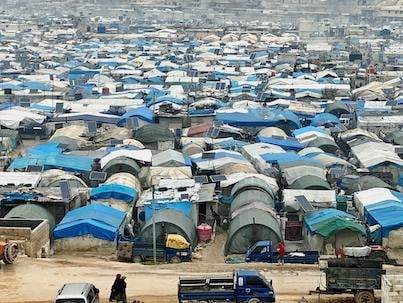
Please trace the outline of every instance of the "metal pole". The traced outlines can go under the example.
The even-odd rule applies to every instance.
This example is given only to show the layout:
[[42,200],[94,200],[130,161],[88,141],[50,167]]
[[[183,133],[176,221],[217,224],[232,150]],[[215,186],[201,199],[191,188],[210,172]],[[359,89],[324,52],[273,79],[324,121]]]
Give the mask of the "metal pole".
[[154,184],[152,184],[152,199],[151,203],[152,209],[152,219],[153,237],[153,256],[154,264],[157,264],[156,253],[156,232],[155,215],[154,203],[155,195],[155,191]]

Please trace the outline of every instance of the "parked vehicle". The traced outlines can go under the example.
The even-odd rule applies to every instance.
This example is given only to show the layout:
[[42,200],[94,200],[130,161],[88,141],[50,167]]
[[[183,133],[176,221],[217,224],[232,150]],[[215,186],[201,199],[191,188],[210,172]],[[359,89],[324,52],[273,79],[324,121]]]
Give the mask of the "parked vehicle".
[[254,270],[239,270],[228,276],[194,277],[184,277],[179,279],[178,290],[178,302],[197,302],[201,303],[226,302],[241,302],[256,303],[275,302],[275,294],[272,286],[272,282],[268,280],[258,272]]
[[[156,250],[156,256],[158,261],[174,263],[186,262],[190,262],[192,258],[192,250],[190,244],[182,237],[178,235],[168,235],[165,242],[157,241]],[[121,238],[118,244],[118,261],[131,261],[135,263],[140,263],[148,260],[152,260],[154,255],[153,247],[153,243],[149,241],[146,241],[140,238],[131,239]]]
[[[248,250],[245,256],[245,262],[261,262],[274,263],[278,262],[279,254],[275,248],[273,250],[273,245],[271,241],[259,241]],[[296,251],[292,252],[287,252],[284,256],[284,263],[292,263],[313,264],[318,263],[319,257],[320,255],[318,251]]]
[[377,289],[381,289],[381,282],[382,276],[386,272],[382,269],[384,261],[380,258],[370,258],[373,253],[370,247],[358,248],[344,248],[345,256],[340,258],[332,258],[327,261],[327,267],[321,269],[326,274],[326,287],[324,290],[319,288],[311,293],[337,294],[346,293],[353,294],[354,296],[355,303],[375,303],[374,290]]
[[2,261],[6,264],[10,264],[14,263],[17,259],[18,255],[18,247],[16,243],[14,242],[10,242],[6,243],[0,242],[0,261]]
[[99,303],[99,291],[93,284],[89,283],[68,283],[63,285],[63,287],[59,290],[56,298],[55,303]]

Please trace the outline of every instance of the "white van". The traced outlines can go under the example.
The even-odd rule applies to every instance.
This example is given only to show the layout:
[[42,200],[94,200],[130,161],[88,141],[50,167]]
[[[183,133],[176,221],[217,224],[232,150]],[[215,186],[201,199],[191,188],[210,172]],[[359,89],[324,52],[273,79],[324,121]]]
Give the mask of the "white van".
[[89,283],[68,283],[63,285],[63,287],[59,290],[56,298],[55,303],[99,303],[99,291],[93,284]]

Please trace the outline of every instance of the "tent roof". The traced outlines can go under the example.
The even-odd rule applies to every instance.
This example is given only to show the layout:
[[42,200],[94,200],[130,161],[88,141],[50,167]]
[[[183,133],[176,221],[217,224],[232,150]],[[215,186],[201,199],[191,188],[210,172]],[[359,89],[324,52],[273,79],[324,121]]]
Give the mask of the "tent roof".
[[316,189],[320,190],[321,189],[330,190],[331,188],[327,181],[323,179],[316,176],[308,175],[306,175],[299,178],[289,185],[288,188],[293,189]]
[[51,231],[54,229],[56,224],[54,216],[45,208],[42,206],[35,204],[23,204],[15,207],[10,210],[5,216],[5,218],[15,218],[32,219],[36,219],[47,220],[49,224],[49,227]]
[[[271,230],[276,237],[278,241],[282,239],[280,227],[279,222],[273,217],[271,213],[260,210],[260,209],[253,208],[251,209],[247,209],[239,214],[231,220],[227,240],[225,246],[225,254],[227,254],[231,247],[232,241],[237,241],[236,236],[239,231],[248,226],[253,225],[258,229],[267,229]],[[245,252],[248,247],[244,247]],[[269,240],[274,240],[273,238]],[[242,238],[244,237],[242,234]],[[259,232],[256,233],[259,234]]]
[[[189,243],[191,243],[192,247],[196,247],[197,243],[197,238],[195,226],[194,222],[188,217],[183,213],[179,211],[171,209],[166,209],[158,211],[154,214],[155,224],[164,223],[173,225],[178,228]],[[149,219],[145,224],[140,234],[140,237],[144,237],[147,229],[152,229],[153,219]]]
[[160,141],[169,141],[174,139],[175,137],[173,133],[168,128],[161,125],[155,124],[149,124],[141,127],[135,131],[135,134],[134,138],[139,141],[143,143],[152,143]]
[[362,176],[358,178],[353,180],[352,181],[350,186],[346,191],[347,194],[351,194],[355,192],[361,191],[373,188],[385,188],[394,189],[390,185],[386,183],[382,180],[377,177],[373,176]]
[[54,231],[54,235],[55,239],[76,237],[90,234],[96,238],[110,241],[114,240],[121,225],[125,217],[125,213],[108,206],[100,204],[93,204],[78,208],[68,212],[61,222],[57,226]]
[[91,192],[91,196],[90,196],[92,200],[107,199],[112,198],[124,201],[128,203],[135,201],[138,195],[137,191],[133,188],[124,185],[118,184],[110,183],[92,189]]
[[366,232],[365,227],[360,223],[356,221],[355,217],[351,215],[336,209],[325,209],[306,215],[304,219],[305,224],[311,234],[318,234],[326,239],[329,238],[340,231],[348,229],[359,233],[365,236]]

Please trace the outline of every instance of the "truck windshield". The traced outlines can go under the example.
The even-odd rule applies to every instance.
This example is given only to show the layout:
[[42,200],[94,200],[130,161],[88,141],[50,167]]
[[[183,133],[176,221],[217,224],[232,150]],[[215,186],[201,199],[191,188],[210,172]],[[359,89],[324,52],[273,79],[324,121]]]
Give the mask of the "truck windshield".
[[56,303],[85,303],[85,300],[83,299],[58,299],[57,298]]

